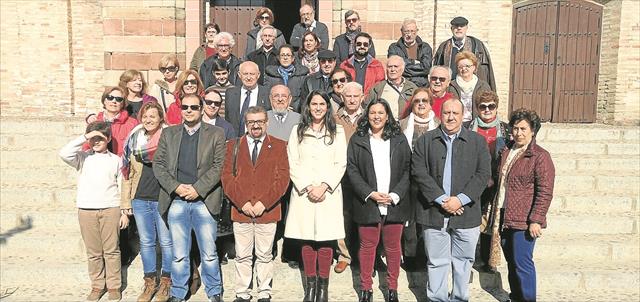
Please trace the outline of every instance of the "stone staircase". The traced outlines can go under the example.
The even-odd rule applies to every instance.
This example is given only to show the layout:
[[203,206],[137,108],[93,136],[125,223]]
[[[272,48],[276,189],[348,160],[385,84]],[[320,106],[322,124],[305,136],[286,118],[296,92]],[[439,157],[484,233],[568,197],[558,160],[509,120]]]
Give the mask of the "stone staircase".
[[[534,253],[538,274],[539,301],[593,301],[622,300],[637,301],[640,297],[640,242],[638,234],[640,183],[640,132],[638,127],[617,127],[597,125],[544,124],[537,141],[551,153],[556,167],[556,182],[555,197],[548,216],[549,224]],[[23,119],[1,117],[0,127],[0,297],[15,290],[5,301],[81,301],[89,288],[85,257],[74,205],[76,173],[58,158],[57,152],[66,143],[85,129],[82,119]],[[509,290],[504,263],[496,275],[474,272],[470,298],[475,301],[504,301]],[[278,262],[274,285],[274,301],[300,301],[302,297],[301,273]],[[348,269],[344,274],[332,274],[330,286],[331,301],[357,301],[353,283],[359,279]],[[402,271],[400,281],[400,301],[424,301],[425,275],[420,273],[408,274]],[[125,301],[135,301],[142,285],[141,262],[137,257],[128,269],[127,286],[123,294]],[[232,263],[223,267],[226,301],[233,301],[234,268]],[[191,300],[206,301],[202,290]],[[374,293],[375,301],[383,301],[379,290]],[[409,289],[410,283],[418,298]]]

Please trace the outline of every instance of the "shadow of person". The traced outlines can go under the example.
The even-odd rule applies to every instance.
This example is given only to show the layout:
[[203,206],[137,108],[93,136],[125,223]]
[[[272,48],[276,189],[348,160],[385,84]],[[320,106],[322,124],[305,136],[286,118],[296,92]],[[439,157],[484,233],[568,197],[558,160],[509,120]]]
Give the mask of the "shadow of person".
[[493,296],[496,300],[501,301],[509,301],[509,293],[503,288],[502,284],[502,278],[500,272],[494,271],[490,271],[479,269],[479,280],[481,288],[485,291]]

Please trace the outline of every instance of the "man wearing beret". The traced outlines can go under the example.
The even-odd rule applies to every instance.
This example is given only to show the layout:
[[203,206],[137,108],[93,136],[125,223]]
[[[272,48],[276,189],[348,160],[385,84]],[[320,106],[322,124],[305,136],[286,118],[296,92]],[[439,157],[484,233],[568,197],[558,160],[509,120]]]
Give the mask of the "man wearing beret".
[[436,52],[433,65],[440,65],[449,66],[453,72],[452,79],[456,79],[457,69],[455,58],[456,54],[465,50],[474,53],[478,60],[478,65],[476,74],[479,79],[486,81],[494,92],[496,91],[496,84],[492,65],[488,50],[480,40],[474,37],[466,35],[468,28],[468,20],[463,17],[459,16],[452,19],[450,23],[453,37],[441,43]]

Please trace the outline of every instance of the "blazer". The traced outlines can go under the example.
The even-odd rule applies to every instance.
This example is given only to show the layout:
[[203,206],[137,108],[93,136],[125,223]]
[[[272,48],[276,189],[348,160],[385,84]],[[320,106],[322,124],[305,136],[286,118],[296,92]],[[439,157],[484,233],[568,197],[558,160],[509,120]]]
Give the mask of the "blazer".
[[[244,129],[239,129],[241,119],[245,118],[240,116],[240,105],[242,100],[241,91],[242,85],[227,89],[225,96],[225,118],[233,127],[235,131],[238,136],[242,136],[247,131]],[[264,107],[267,111],[271,109],[271,106],[269,98],[269,89],[263,86],[258,85],[258,94],[257,105]]]
[[321,90],[329,94],[332,92],[331,80],[327,74],[327,80],[325,81],[321,70],[320,72],[313,73],[306,76],[300,89],[300,100],[303,102],[312,91],[317,90]]
[[419,190],[418,199],[415,204],[416,210],[416,221],[427,228],[442,228],[444,224],[444,218],[449,217],[448,229],[465,229],[479,226],[481,221],[481,205],[480,198],[491,175],[491,160],[486,141],[481,135],[462,127],[458,136],[453,143],[451,175],[451,186],[450,197],[463,193],[470,198],[471,202],[465,205],[463,214],[451,216],[438,204],[433,201],[445,193],[442,185],[447,149],[441,128],[434,129],[421,136],[416,142],[412,159],[412,177]]
[[[197,181],[192,185],[203,200],[212,216],[220,213],[223,195],[220,180],[225,154],[225,141],[223,129],[201,121],[197,151]],[[166,220],[166,215],[173,200],[178,196],[174,191],[180,184],[177,180],[177,173],[178,155],[184,128],[183,123],[163,129],[153,161],[153,171],[161,186],[158,208],[160,215]]]
[[[350,139],[347,154],[347,172],[352,188],[355,193],[351,201],[353,209],[353,220],[359,224],[375,224],[381,222],[381,217],[376,201],[367,198],[371,192],[377,191],[377,183],[369,136],[360,136],[356,134]],[[387,222],[402,223],[409,220],[412,209],[412,204],[409,194],[411,151],[404,135],[398,134],[390,139],[390,147],[391,165],[389,193],[394,192],[400,197],[400,202],[396,205],[390,205],[387,209]]]
[[[281,220],[281,205],[280,200],[287,191],[289,183],[289,166],[286,147],[287,143],[270,135],[266,135],[260,149],[255,166],[252,163],[246,135],[240,137],[236,163],[236,176],[233,175],[233,156],[236,140],[230,140],[226,149],[226,157],[222,175],[222,182],[225,193],[233,205],[231,216],[231,221],[246,223],[250,222],[263,223],[269,223]],[[259,200],[266,208],[263,215],[254,219],[244,214],[241,210],[246,203],[256,204]]]
[[[302,46],[302,36],[306,33],[307,29],[305,25],[301,23],[298,23],[294,25],[290,38],[290,43],[296,51]],[[327,26],[323,23],[316,20],[316,25],[313,29],[312,32],[316,34],[320,40],[322,50],[323,49],[328,49],[329,45],[329,35]]]

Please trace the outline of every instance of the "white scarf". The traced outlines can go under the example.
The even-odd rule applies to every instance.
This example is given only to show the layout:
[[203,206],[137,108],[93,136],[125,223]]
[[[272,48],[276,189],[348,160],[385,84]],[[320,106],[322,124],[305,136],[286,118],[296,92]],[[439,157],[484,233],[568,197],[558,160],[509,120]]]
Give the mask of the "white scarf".
[[[413,119],[418,118],[413,112],[411,112],[408,117],[408,121],[406,129],[403,132],[409,143],[411,149],[413,152],[413,143],[412,145],[414,131],[414,127],[415,123]],[[437,126],[434,119],[435,115],[435,114],[432,109],[429,113],[428,117],[426,119],[428,123],[428,130],[432,130],[436,128]]]
[[478,78],[474,73],[471,80],[467,82],[459,75],[456,76],[456,82],[460,87],[465,94],[471,94],[473,91],[478,81]]

